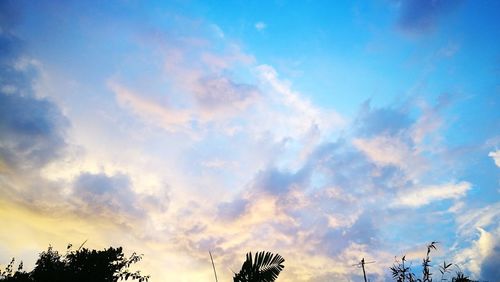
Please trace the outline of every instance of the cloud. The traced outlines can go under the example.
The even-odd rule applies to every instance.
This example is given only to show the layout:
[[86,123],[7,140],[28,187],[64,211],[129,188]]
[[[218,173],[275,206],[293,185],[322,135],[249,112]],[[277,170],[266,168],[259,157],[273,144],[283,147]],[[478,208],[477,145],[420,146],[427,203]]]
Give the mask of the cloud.
[[[423,145],[433,136],[439,135],[439,128],[443,122],[441,110],[446,103],[440,99],[434,106],[425,106],[420,104],[416,107],[407,103],[381,108],[373,108],[366,103],[362,107],[350,131],[337,139],[327,138],[315,143],[305,156],[292,149],[293,154],[285,156],[301,160],[281,162],[281,155],[272,159],[265,169],[260,169],[241,193],[218,207],[218,213],[226,216],[225,224],[251,223],[252,229],[248,238],[242,240],[250,245],[255,231],[270,234],[285,241],[277,244],[283,248],[290,248],[296,252],[306,252],[311,260],[324,260],[322,265],[333,265],[344,258],[354,245],[367,250],[356,255],[376,257],[387,256],[388,262],[393,254],[387,255],[388,248],[397,253],[403,245],[399,240],[383,243],[387,230],[399,235],[405,234],[404,230],[413,230],[415,221],[430,223],[427,215],[415,215],[413,208],[423,207],[435,213],[446,211],[447,201],[463,200],[472,187],[472,183],[453,179],[432,160],[442,158],[443,152]],[[278,79],[273,70],[264,68],[263,79],[285,104],[293,108],[302,108],[307,114],[309,105],[295,92],[284,82]],[[334,274],[352,278],[344,266],[338,266]],[[289,142],[277,143],[279,153],[286,151]],[[321,115],[316,115],[312,106],[310,120],[320,120]],[[257,206],[268,218],[255,215]],[[437,231],[427,236],[442,236],[441,231]],[[436,124],[430,125],[426,121],[438,120]],[[428,177],[430,171],[440,177]],[[440,220],[445,220],[445,216],[435,215]],[[281,218],[281,220],[272,219],[271,215]],[[384,276],[381,270],[377,277]],[[295,247],[304,244],[304,248]]]
[[[280,125],[283,123],[288,127],[284,130],[287,130],[291,136],[298,136],[307,134],[316,129],[319,133],[330,132],[342,128],[345,124],[345,120],[338,113],[320,108],[314,105],[308,100],[304,98],[302,94],[294,90],[290,82],[284,79],[280,78],[278,72],[271,66],[265,64],[256,66],[256,74],[263,84],[263,88],[267,86],[266,90],[269,91],[270,101],[274,106],[271,112],[274,115],[269,118],[275,121],[274,131],[279,132],[281,131]],[[274,93],[278,95],[272,95]]]
[[88,206],[89,210],[103,210],[112,211],[118,213],[127,213],[127,210],[134,208],[133,201],[134,194],[131,188],[131,183],[129,177],[123,174],[119,174],[111,176],[101,173],[97,174],[89,173],[83,173],[75,179],[73,186],[73,193],[77,198],[82,200]]
[[353,141],[354,146],[359,150],[366,154],[373,162],[379,165],[392,165],[404,168],[408,162],[413,162],[416,157],[406,143],[397,138],[393,138],[381,135],[370,139],[355,138]]
[[131,110],[135,114],[143,119],[172,132],[189,130],[194,122],[205,124],[211,122],[218,122],[236,116],[250,106],[257,99],[259,92],[257,88],[251,85],[242,83],[236,83],[225,77],[205,77],[189,85],[194,103],[186,107],[180,107],[166,103],[161,103],[148,98],[144,93],[138,93],[130,89],[118,82],[112,81],[108,84],[110,88],[114,93],[117,101],[123,108]]
[[329,255],[334,257],[340,255],[347,250],[351,244],[357,244],[363,246],[371,246],[375,251],[378,234],[378,229],[374,222],[374,216],[364,211],[362,214],[358,215],[352,225],[341,227],[343,228],[325,228],[325,232],[319,244],[324,248],[322,252],[325,252]]
[[232,117],[239,114],[247,108],[254,104],[260,95],[259,90],[253,85],[246,83],[236,81],[230,74],[229,69],[239,64],[248,65],[253,62],[253,58],[250,56],[241,52],[237,47],[231,47],[227,54],[217,54],[212,52],[204,51],[199,55],[197,51],[189,52],[177,49],[169,54],[165,60],[165,71],[169,75],[173,88],[181,90],[186,93],[188,98],[184,102],[192,112],[192,116],[203,123]]
[[247,208],[249,205],[249,201],[245,199],[236,199],[231,202],[228,202],[222,203],[218,205],[218,209],[217,216],[223,220],[229,220],[227,219],[233,220],[238,217],[245,213]]
[[261,171],[257,174],[253,183],[253,187],[258,191],[263,191],[268,192],[273,194],[277,194],[286,193],[292,189],[299,189],[304,186],[307,182],[310,174],[309,169],[306,167],[294,173],[279,170],[274,168]]
[[211,112],[226,108],[230,108],[235,111],[239,111],[243,110],[249,106],[259,94],[258,89],[254,86],[242,83],[236,83],[232,81],[227,77],[221,76],[214,77],[204,77],[199,82],[199,88],[195,93],[197,104],[202,108]]
[[473,277],[477,279],[487,279],[483,276],[490,276],[496,271],[492,269],[491,259],[498,257],[498,242],[497,238],[499,234],[498,230],[491,232],[487,231],[483,228],[477,227],[475,236],[479,235],[477,239],[471,241],[470,246],[460,250],[454,258],[456,263],[463,266],[467,266],[467,269],[472,272]]
[[83,172],[73,179],[71,196],[72,202],[76,213],[85,213],[97,216],[106,216],[110,218],[118,219],[124,216],[128,216],[132,218],[142,218],[142,220],[148,219],[156,214],[166,212],[169,204],[169,197],[163,193],[155,193],[154,195],[145,193],[139,193],[134,190],[132,181],[129,175],[122,173],[116,173],[112,175],[100,173]]
[[409,117],[405,106],[397,107],[373,108],[369,99],[362,104],[361,108],[355,122],[357,135],[365,137],[369,137],[380,134],[395,135],[408,128],[413,122]]
[[499,266],[500,260],[500,242],[497,240],[496,244],[491,250],[489,255],[484,258],[481,264],[481,268],[480,275],[481,279],[483,279],[487,281],[493,281],[499,277],[500,277],[500,270]]
[[432,31],[443,16],[457,8],[462,1],[431,0],[409,0],[405,1],[398,1],[400,8],[400,13],[398,21],[398,26],[404,31],[413,34],[423,34]]
[[[286,139],[300,146],[304,156],[322,136],[333,128],[339,128],[346,123],[341,116],[333,111],[328,111],[318,108],[291,87],[286,80],[280,78],[276,70],[270,66],[264,65],[255,66],[255,59],[250,55],[243,52],[235,45],[219,38],[218,45],[226,46],[220,51],[190,43],[173,41],[161,48],[160,55],[156,54],[151,60],[164,62],[155,75],[150,76],[146,82],[141,79],[132,78],[125,83],[118,75],[109,79],[108,86],[115,95],[116,100],[120,106],[148,123],[158,126],[170,132],[181,132],[200,137],[216,131],[231,136],[244,132],[252,141],[271,138],[272,142],[281,142]],[[158,85],[155,91],[151,91],[152,85]]]
[[[142,80],[130,79],[125,83],[118,77],[109,78],[108,86],[115,94],[116,99],[120,106],[132,112],[143,119],[171,131],[189,131],[193,125],[203,127],[210,123],[221,123],[239,116],[258,101],[261,95],[259,88],[241,79],[237,79],[233,74],[233,69],[242,66],[248,67],[255,59],[241,51],[237,45],[228,43],[222,37],[217,39],[224,46],[222,50],[207,48],[202,48],[196,43],[174,37],[169,44],[163,44],[160,54],[154,53],[155,57],[149,59],[163,62],[149,80],[158,85],[163,91],[150,91],[152,83],[144,84]],[[157,46],[147,45],[148,48],[157,48]]]
[[[27,206],[46,215],[63,214],[110,215],[143,216],[144,208],[148,208],[152,212],[165,209],[167,203],[161,203],[145,194],[137,194],[133,191],[129,177],[124,174],[115,174],[111,176],[86,172],[81,172],[85,156],[82,151],[81,159],[75,162],[70,154],[73,147],[67,141],[71,132],[70,121],[57,104],[48,98],[42,98],[35,87],[40,79],[39,72],[42,67],[40,63],[24,54],[21,41],[9,30],[4,30],[0,33],[1,47],[4,52],[0,52],[0,136],[0,167],[2,192],[1,199],[15,200],[18,204]],[[122,102],[137,102],[131,93],[123,93]],[[48,179],[45,169],[56,165],[58,172]],[[139,105],[143,107],[150,106],[147,102]],[[67,169],[67,176],[60,172]],[[72,181],[71,177],[76,173],[77,177]]]
[[22,42],[15,36],[9,32],[15,22],[9,13],[13,9],[11,1],[3,1],[0,16],[0,23],[3,29],[0,33],[0,134],[0,161],[5,165],[20,169],[32,169],[41,167],[60,156],[66,145],[65,132],[69,125],[67,118],[63,115],[57,105],[47,99],[37,98],[33,90],[33,85],[37,72],[37,62],[22,55]]
[[0,148],[0,156],[7,165],[19,168],[38,168],[45,165],[59,156],[67,144],[64,138],[64,132],[68,125],[68,121],[62,114],[56,105],[47,100],[8,94],[0,93],[0,133],[1,137]]
[[257,30],[260,31],[261,31],[267,28],[267,25],[263,22],[256,22],[258,23],[254,23],[256,24],[254,25]]
[[187,126],[188,122],[192,120],[191,113],[186,110],[180,109],[171,109],[167,106],[162,105],[156,102],[149,100],[141,95],[140,95],[118,83],[111,80],[108,85],[115,95],[116,99],[120,106],[130,110],[138,116],[170,131],[174,131],[179,128]]
[[459,210],[456,220],[458,225],[457,230],[458,239],[456,245],[460,244],[460,248],[458,249],[454,258],[455,263],[467,268],[472,274],[475,279],[486,280],[492,281],[492,277],[498,277],[496,274],[498,264],[499,248],[500,242],[498,239],[500,235],[500,227],[499,223],[500,215],[500,203],[497,202],[480,208],[471,208]]
[[489,152],[488,156],[491,157],[494,161],[496,166],[499,167],[500,167],[500,150],[496,150],[496,151]]
[[481,208],[464,210],[456,219],[458,226],[457,230],[465,236],[471,236],[474,231],[478,228],[488,228],[495,224],[499,222],[500,216],[500,203],[495,203]]
[[[476,239],[465,231],[478,225],[493,236],[484,235],[483,243],[496,234],[491,225],[497,218],[495,205],[480,211],[470,210],[467,195],[476,183],[463,175],[450,155],[456,151],[441,139],[448,136],[443,130],[449,122],[441,110],[446,103],[427,104],[418,99],[376,108],[369,101],[361,105],[358,115],[350,122],[332,110],[325,109],[311,102],[272,66],[260,64],[250,55],[242,51],[214,27],[198,23],[193,25],[208,26],[209,37],[191,36],[188,28],[180,30],[184,36],[156,34],[154,44],[145,40],[127,49],[124,67],[109,75],[107,87],[113,94],[111,101],[101,85],[88,87],[96,92],[89,101],[82,91],[72,105],[64,105],[77,127],[69,137],[82,147],[81,154],[72,161],[62,160],[36,179],[19,175],[26,184],[2,182],[2,193],[9,184],[25,192],[27,207],[48,213],[23,219],[20,226],[11,230],[27,230],[22,225],[32,225],[45,230],[49,242],[54,220],[43,221],[48,227],[39,227],[40,217],[56,218],[55,213],[67,215],[59,227],[70,225],[71,229],[57,233],[99,237],[103,244],[122,243],[169,267],[153,266],[157,279],[203,281],[212,271],[206,263],[206,250],[214,250],[216,262],[221,268],[238,267],[237,262],[248,248],[274,250],[287,258],[287,268],[281,279],[293,281],[352,280],[361,278],[350,266],[363,257],[380,261],[376,269],[370,269],[370,279],[382,279],[383,262],[388,262],[407,244],[419,244],[424,236],[437,237],[450,230],[469,240]],[[43,140],[52,146],[28,145],[34,147],[53,148],[57,154],[47,156],[37,163],[49,164],[64,152],[66,126],[62,114],[49,100],[36,98],[24,82],[0,84],[4,101],[21,114],[7,112],[17,123],[26,118],[30,128],[44,128],[42,138],[32,133],[14,140]],[[486,251],[476,262],[476,270],[490,271],[495,251]],[[12,74],[29,73],[31,62],[9,59]],[[420,232],[436,222],[446,222],[446,228]],[[74,227],[77,220],[85,224],[85,231]],[[90,109],[80,101],[103,102],[93,103]],[[11,209],[1,207],[3,219]],[[12,125],[8,128],[22,131],[23,127]],[[74,119],[76,110],[84,117]],[[118,232],[126,232],[127,236],[117,236]],[[41,197],[46,205],[38,205]],[[480,243],[488,248],[495,245]],[[16,222],[9,220],[9,228]],[[19,80],[33,78],[29,75]]]
[[471,184],[467,182],[462,182],[458,183],[449,183],[441,185],[436,185],[421,187],[415,187],[408,190],[409,191],[400,192],[398,198],[395,203],[395,205],[400,206],[418,207],[426,205],[431,203],[435,201],[440,201],[448,199],[458,199],[463,197],[466,195],[467,191],[471,189]]

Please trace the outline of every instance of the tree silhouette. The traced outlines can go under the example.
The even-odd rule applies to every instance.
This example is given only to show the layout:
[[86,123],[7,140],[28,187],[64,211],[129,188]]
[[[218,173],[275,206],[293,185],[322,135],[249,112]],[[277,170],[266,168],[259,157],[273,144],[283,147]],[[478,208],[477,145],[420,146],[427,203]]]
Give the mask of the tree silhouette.
[[246,254],[246,259],[239,273],[235,273],[234,282],[272,282],[276,280],[280,272],[283,270],[284,266],[282,263],[286,260],[278,254],[274,254],[267,252],[262,251],[255,254],[255,258],[256,259],[252,260],[252,253],[250,252]]
[[30,272],[26,272],[22,270],[22,261],[18,266],[17,271],[13,271],[14,265],[14,258],[4,271],[0,271],[0,281],[17,282],[29,282],[33,281],[42,282],[62,282],[73,281],[78,282],[101,281],[108,281],[113,282],[121,280],[137,280],[140,282],[148,282],[149,276],[141,275],[140,271],[133,272],[129,270],[130,266],[140,261],[142,257],[134,253],[128,258],[125,256],[121,247],[115,248],[111,247],[103,250],[92,250],[80,247],[78,250],[72,250],[69,244],[66,255],[60,255],[59,252],[50,247],[45,251],[40,254],[34,269]]
[[24,271],[23,270],[23,263],[21,262],[18,267],[16,271],[13,270],[15,261],[14,257],[11,261],[3,271],[0,270],[0,281],[19,282],[28,282],[32,281],[28,273]]
[[[432,250],[437,250],[436,246],[439,242],[431,242],[427,247],[426,255],[422,262],[422,279],[416,277],[416,275],[412,272],[411,268],[411,264],[406,263],[406,256],[403,256],[400,261],[396,260],[392,267],[390,267],[391,272],[393,279],[397,282],[433,282],[432,275],[430,270],[431,264],[430,254]],[[447,274],[450,273],[450,269],[453,264],[451,263],[446,263],[444,260],[443,265],[439,266],[439,270],[441,274],[441,277],[439,281],[449,281],[446,277]],[[457,265],[458,270],[455,275],[451,280],[453,282],[478,282],[471,279],[461,272]]]

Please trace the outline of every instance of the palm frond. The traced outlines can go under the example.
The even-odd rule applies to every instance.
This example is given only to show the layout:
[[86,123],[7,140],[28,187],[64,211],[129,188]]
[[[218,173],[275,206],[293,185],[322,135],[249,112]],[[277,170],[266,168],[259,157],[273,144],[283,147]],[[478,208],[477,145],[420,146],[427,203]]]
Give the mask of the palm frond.
[[242,266],[240,272],[235,274],[234,278],[234,282],[272,282],[276,280],[279,274],[284,268],[283,262],[285,261],[283,257],[278,254],[274,254],[270,252],[261,251],[256,253],[254,259],[252,259],[252,253],[250,252],[246,254],[246,259]]

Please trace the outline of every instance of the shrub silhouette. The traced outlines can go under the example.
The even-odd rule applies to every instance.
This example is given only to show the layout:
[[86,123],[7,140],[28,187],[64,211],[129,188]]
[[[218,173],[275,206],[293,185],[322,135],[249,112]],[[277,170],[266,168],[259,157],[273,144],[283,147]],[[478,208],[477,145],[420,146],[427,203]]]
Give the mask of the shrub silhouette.
[[[422,264],[422,278],[417,278],[415,274],[411,271],[411,263],[409,264],[407,263],[406,256],[403,256],[400,261],[396,260],[396,261],[390,269],[392,274],[393,279],[397,282],[433,282],[432,275],[430,270],[431,264],[430,254],[432,250],[437,250],[437,246],[438,242],[431,242],[427,247],[426,255],[423,259]],[[450,269],[453,264],[448,262],[447,264],[445,260],[442,265],[439,266],[439,270],[441,274],[441,278],[437,281],[449,281],[446,277],[451,271]],[[458,270],[455,274],[455,276],[451,278],[451,282],[476,282],[468,277],[458,268]]]
[[284,268],[283,262],[286,261],[280,255],[262,251],[255,254],[254,260],[252,260],[252,253],[250,252],[246,254],[246,259],[239,273],[235,273],[233,282],[272,282],[276,280],[279,274]]
[[22,261],[15,272],[13,269],[15,260],[11,261],[4,271],[0,271],[0,281],[25,282],[33,281],[42,282],[62,282],[73,281],[77,282],[102,281],[108,281],[112,282],[126,279],[137,280],[140,282],[148,282],[149,276],[141,275],[140,271],[133,272],[129,270],[130,266],[140,261],[143,257],[134,253],[128,258],[125,256],[121,247],[116,248],[110,247],[103,250],[92,250],[80,247],[78,250],[72,250],[69,244],[66,255],[60,255],[59,252],[50,247],[45,251],[40,254],[34,269],[30,272],[23,271]]

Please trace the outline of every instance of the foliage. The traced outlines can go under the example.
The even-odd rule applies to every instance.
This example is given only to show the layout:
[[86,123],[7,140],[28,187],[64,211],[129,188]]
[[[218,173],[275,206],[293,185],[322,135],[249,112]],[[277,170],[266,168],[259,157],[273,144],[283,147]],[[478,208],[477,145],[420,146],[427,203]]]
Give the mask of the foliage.
[[101,250],[92,250],[80,247],[78,250],[72,250],[69,244],[66,255],[60,255],[58,251],[54,250],[51,246],[45,251],[40,254],[34,269],[30,272],[26,272],[22,270],[22,261],[19,265],[17,271],[13,271],[14,265],[14,258],[4,271],[0,271],[0,281],[17,282],[24,282],[35,281],[39,282],[88,281],[108,281],[113,282],[121,280],[137,280],[140,282],[148,282],[149,276],[141,275],[140,271],[133,272],[128,268],[141,260],[142,256],[133,253],[130,257],[126,258],[121,247]]
[[[395,264],[390,268],[393,279],[397,282],[431,282],[434,280],[432,278],[430,254],[432,250],[437,250],[436,246],[438,242],[431,242],[427,247],[426,255],[422,262],[422,278],[416,278],[416,275],[412,272],[411,268],[411,264],[412,263],[408,264],[404,255],[400,261],[396,260]],[[441,277],[439,281],[449,281],[446,277],[451,271],[450,269],[453,264],[448,262],[447,264],[445,260],[442,265],[439,266],[439,270],[441,274]],[[452,282],[475,282],[461,272],[460,268],[456,273],[454,277],[450,278]]]
[[424,258],[422,263],[423,271],[423,277],[422,281],[425,282],[432,282],[432,277],[431,279],[432,274],[430,271],[430,264],[431,260],[430,259],[430,253],[432,249],[437,250],[436,246],[437,242],[431,242],[427,247],[426,257]]
[[234,282],[272,282],[276,280],[279,274],[284,268],[283,262],[286,260],[278,254],[274,254],[267,252],[262,251],[255,254],[254,260],[252,260],[252,253],[250,252],[246,254],[246,259],[239,273],[235,273]]
[[405,265],[406,260],[404,255],[401,260],[402,261],[396,261],[396,265],[395,263],[390,269],[392,273],[393,278],[398,282],[403,282],[405,281],[414,282],[416,281],[415,274],[411,272],[411,268],[412,267],[407,264]]
[[21,261],[16,271],[14,271],[14,265],[15,261],[14,257],[4,270],[0,270],[0,281],[17,282],[27,282],[32,281],[30,278],[29,273],[23,271],[23,264]]

